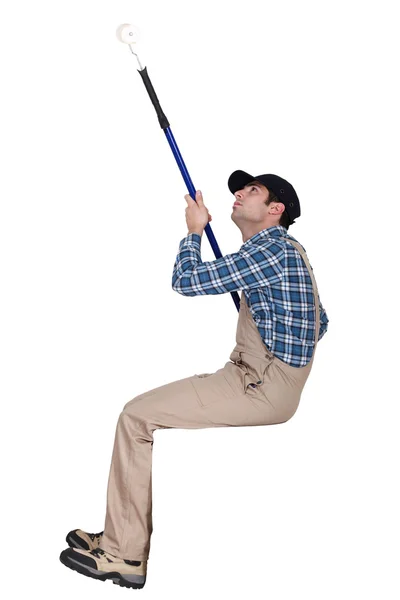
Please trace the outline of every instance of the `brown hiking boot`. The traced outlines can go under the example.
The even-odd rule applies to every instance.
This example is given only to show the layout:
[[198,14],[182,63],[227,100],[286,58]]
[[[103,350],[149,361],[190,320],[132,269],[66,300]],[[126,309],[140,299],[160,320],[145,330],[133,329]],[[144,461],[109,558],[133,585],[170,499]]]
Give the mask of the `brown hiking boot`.
[[116,584],[123,587],[140,589],[144,587],[146,581],[147,569],[147,560],[138,561],[136,560],[128,560],[117,557],[103,550],[99,547],[90,551],[70,547],[60,553],[60,561],[69,568],[83,575],[103,581],[110,579]]

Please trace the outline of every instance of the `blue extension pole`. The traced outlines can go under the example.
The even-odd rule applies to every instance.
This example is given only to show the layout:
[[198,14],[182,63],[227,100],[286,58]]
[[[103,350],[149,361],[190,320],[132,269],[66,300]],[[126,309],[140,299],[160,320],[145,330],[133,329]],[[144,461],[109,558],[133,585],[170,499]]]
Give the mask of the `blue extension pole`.
[[[196,189],[194,186],[170,127],[168,120],[162,110],[154,89],[147,72],[147,66],[138,71],[141,76],[157,114],[161,128],[163,129],[186,185],[190,195],[195,201]],[[206,234],[216,258],[222,257],[222,255],[210,225],[209,222],[205,228]],[[240,301],[238,292],[230,292],[238,312],[240,308]]]

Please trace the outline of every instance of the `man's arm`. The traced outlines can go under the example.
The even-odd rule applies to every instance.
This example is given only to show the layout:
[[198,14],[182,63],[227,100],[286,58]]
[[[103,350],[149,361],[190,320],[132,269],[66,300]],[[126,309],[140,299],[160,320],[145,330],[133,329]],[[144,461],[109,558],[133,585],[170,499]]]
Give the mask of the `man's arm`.
[[285,256],[284,250],[277,244],[272,242],[267,246],[259,247],[253,246],[225,256],[213,261],[201,262],[201,236],[197,233],[191,233],[181,240],[172,275],[172,288],[179,293],[186,296],[190,296],[210,294],[221,294],[239,290],[257,288],[275,283],[283,277],[284,260]]

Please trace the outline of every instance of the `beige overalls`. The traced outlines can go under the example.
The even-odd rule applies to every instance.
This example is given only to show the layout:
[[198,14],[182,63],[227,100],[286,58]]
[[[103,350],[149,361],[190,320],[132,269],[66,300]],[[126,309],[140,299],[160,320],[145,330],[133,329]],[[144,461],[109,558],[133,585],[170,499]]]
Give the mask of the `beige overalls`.
[[[236,345],[224,367],[211,374],[194,375],[156,388],[136,397],[124,406],[117,424],[107,492],[107,506],[103,538],[100,547],[119,557],[130,560],[148,560],[152,530],[152,457],[153,433],[155,429],[176,428],[196,428],[267,425],[286,422],[293,416],[297,409],[302,391],[312,367],[320,328],[320,313],[316,310],[315,342],[312,358],[306,366],[299,368],[293,367],[276,357],[266,348],[251,314],[242,291],[236,336]],[[312,269],[304,251],[298,243],[286,238],[301,254],[309,272],[313,283],[315,307],[319,309],[319,295]]]

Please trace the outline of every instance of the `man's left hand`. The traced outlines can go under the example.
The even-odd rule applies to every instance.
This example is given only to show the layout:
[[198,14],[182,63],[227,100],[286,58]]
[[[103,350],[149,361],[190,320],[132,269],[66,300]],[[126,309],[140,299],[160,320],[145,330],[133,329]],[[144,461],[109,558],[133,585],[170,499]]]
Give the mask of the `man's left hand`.
[[202,195],[200,190],[196,190],[196,201],[188,194],[184,195],[188,205],[185,210],[186,220],[189,231],[197,231],[200,233],[202,233],[207,224],[212,220],[212,218],[204,204]]

